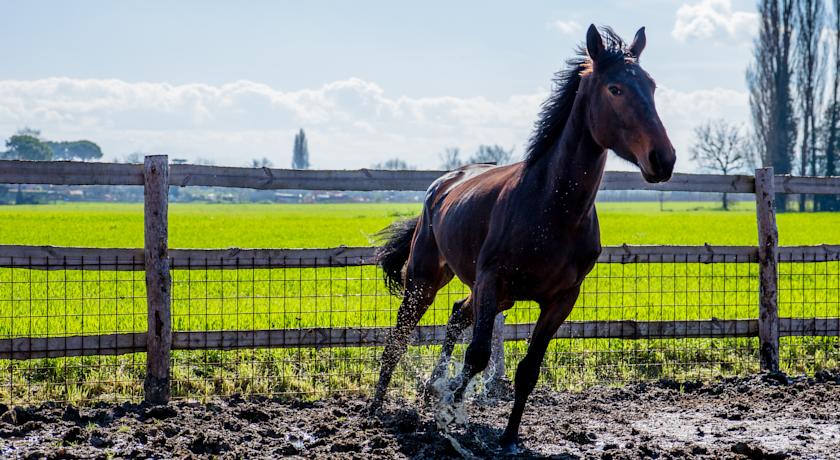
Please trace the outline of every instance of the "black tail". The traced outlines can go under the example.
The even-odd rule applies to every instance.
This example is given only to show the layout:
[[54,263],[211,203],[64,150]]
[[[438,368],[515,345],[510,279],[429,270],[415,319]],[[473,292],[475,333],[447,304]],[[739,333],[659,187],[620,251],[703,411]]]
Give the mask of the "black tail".
[[411,248],[411,244],[419,216],[412,218],[397,221],[376,234],[383,244],[377,250],[375,256],[377,262],[383,270],[385,283],[392,295],[401,296],[404,286],[402,272],[404,265],[408,259]]

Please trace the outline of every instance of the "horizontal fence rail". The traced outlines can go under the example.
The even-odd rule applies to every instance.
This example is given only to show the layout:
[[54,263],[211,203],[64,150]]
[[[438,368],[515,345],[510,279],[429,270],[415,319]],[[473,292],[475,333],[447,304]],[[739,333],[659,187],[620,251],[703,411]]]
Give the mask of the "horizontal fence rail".
[[[385,190],[402,191],[424,191],[436,179],[447,172],[435,170],[405,170],[401,171],[368,169],[352,170],[299,170],[211,166],[173,163],[170,167],[170,186],[210,186],[269,190],[292,189],[308,190],[365,191]],[[44,161],[0,160],[0,183],[15,184],[86,185],[143,185],[143,164],[132,164],[60,161]],[[752,176],[742,175],[684,174],[677,173],[667,182],[652,184],[644,181],[638,172],[606,171],[601,186],[601,190],[642,190],[732,193],[755,193],[755,181]],[[803,177],[779,175],[774,179],[776,192],[792,194],[837,194],[840,189],[840,177]]]
[[[200,268],[236,268],[241,264],[247,264],[247,268],[308,268],[376,265],[376,247],[349,247],[342,246],[333,248],[277,249],[169,249],[170,267],[179,269]],[[113,271],[140,271],[144,269],[143,249],[39,246],[0,245],[0,268],[24,268],[40,270],[72,270],[79,269]],[[729,263],[754,263],[758,261],[757,248],[752,246],[683,246],[622,245],[603,247],[598,263],[628,264],[637,263],[684,263],[691,257],[691,262],[708,264]],[[786,261],[828,262],[840,260],[840,245],[779,246],[779,260]]]
[[[266,348],[335,348],[384,346],[392,327],[314,328],[251,330],[173,331],[172,350],[228,350]],[[618,339],[631,340],[654,339],[721,338],[758,337],[758,319],[725,320],[711,319],[707,320],[646,321],[621,320],[608,321],[566,321],[553,338],[568,339]],[[60,337],[25,337],[10,339],[0,339],[0,359],[25,360],[39,358],[46,358],[128,354],[146,351],[147,333],[110,334]],[[780,324],[779,334],[783,337],[825,336],[840,336],[840,318],[779,318]],[[443,345],[447,326],[442,325],[417,326],[411,337],[410,345]],[[523,341],[529,339],[535,323],[520,323],[504,325],[503,337],[505,341]],[[458,343],[466,343],[462,337]]]
[[[395,191],[424,191],[436,179],[447,172],[435,170],[407,170],[401,171],[368,169],[352,170],[299,170],[211,166],[173,163],[170,167],[170,186],[206,186],[278,190],[282,189],[354,191],[390,190]],[[86,185],[143,185],[143,164],[97,163],[93,162],[0,160],[0,183],[17,184]],[[676,174],[667,182],[653,184],[645,182],[639,173],[609,171],[604,174],[601,190],[642,190],[732,193],[755,193],[755,179],[746,175]],[[777,193],[837,194],[840,187],[840,177],[801,177],[778,175],[774,180]]]

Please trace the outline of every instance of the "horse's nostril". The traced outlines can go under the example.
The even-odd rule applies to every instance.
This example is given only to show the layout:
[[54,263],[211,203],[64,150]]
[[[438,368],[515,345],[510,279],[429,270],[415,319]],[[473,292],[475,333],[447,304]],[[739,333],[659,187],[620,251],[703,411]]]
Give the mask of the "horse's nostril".
[[659,171],[662,165],[660,156],[658,153],[658,151],[654,150],[649,153],[649,162],[651,166],[654,171]]

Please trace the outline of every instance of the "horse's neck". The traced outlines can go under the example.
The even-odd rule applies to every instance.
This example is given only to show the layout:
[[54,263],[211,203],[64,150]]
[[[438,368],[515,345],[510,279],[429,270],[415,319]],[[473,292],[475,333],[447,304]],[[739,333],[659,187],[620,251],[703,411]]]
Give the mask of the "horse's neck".
[[539,174],[544,202],[540,204],[550,217],[566,223],[579,222],[593,212],[595,198],[605,169],[606,153],[593,139],[586,125],[582,101],[576,101],[573,111],[559,140],[554,147],[554,151],[544,157],[541,165],[534,165],[541,169],[544,174]]

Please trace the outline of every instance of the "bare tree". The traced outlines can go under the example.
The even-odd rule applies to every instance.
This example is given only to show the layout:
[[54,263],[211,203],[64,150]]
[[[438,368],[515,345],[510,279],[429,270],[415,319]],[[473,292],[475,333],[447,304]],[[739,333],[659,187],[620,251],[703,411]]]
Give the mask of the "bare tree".
[[[840,97],[838,93],[840,89],[840,0],[833,0],[833,27],[831,27],[833,42],[831,86],[824,126],[825,143],[824,160],[824,174],[828,176],[837,175],[837,150],[840,139]],[[818,210],[825,211],[840,211],[840,202],[836,195],[821,195],[815,200]]]
[[[758,7],[760,18],[759,34],[754,43],[754,62],[747,71],[747,81],[750,92],[750,103],[753,121],[753,132],[757,135],[763,166],[774,166],[776,173],[785,174],[792,172],[793,149],[796,143],[796,124],[790,88],[793,70],[791,60],[791,45],[794,22],[794,0],[760,0]],[[785,195],[781,194],[777,196],[780,211],[785,209]]]
[[193,163],[193,164],[200,165],[206,165],[211,166],[215,165],[215,162],[211,159],[204,157],[197,157]]
[[[710,120],[696,127],[694,131],[696,139],[690,150],[692,160],[696,162],[702,169],[727,175],[744,169],[749,162],[746,143],[742,135],[742,130],[740,126],[731,124],[723,120]],[[725,211],[729,209],[728,193],[722,193],[722,206]]]
[[440,154],[441,168],[445,170],[453,170],[458,168],[464,165],[463,161],[460,157],[460,149],[457,147],[451,147],[447,148]]
[[498,145],[480,145],[474,155],[469,159],[468,163],[493,163],[499,165],[509,164],[512,160],[514,148],[507,150]]
[[395,157],[387,160],[383,162],[377,163],[372,166],[373,169],[390,170],[414,170],[417,168],[414,166],[409,164],[405,161],[401,159]]
[[[141,152],[132,152],[124,157],[122,162],[132,164],[140,164],[144,163],[144,157],[148,154]],[[119,158],[115,161],[120,162]]]
[[[800,156],[799,173],[803,176],[809,173],[808,169],[810,165],[810,175],[816,175],[816,159],[817,117],[821,109],[824,81],[825,59],[822,51],[821,38],[823,29],[824,5],[822,0],[798,0],[796,10],[796,22],[797,28],[795,54],[796,95],[798,100],[802,137],[800,145]],[[799,204],[800,213],[805,210],[805,195],[800,195]]]
[[251,160],[251,167],[254,168],[270,168],[274,165],[273,164],[267,157],[263,157],[262,159],[255,158]]

